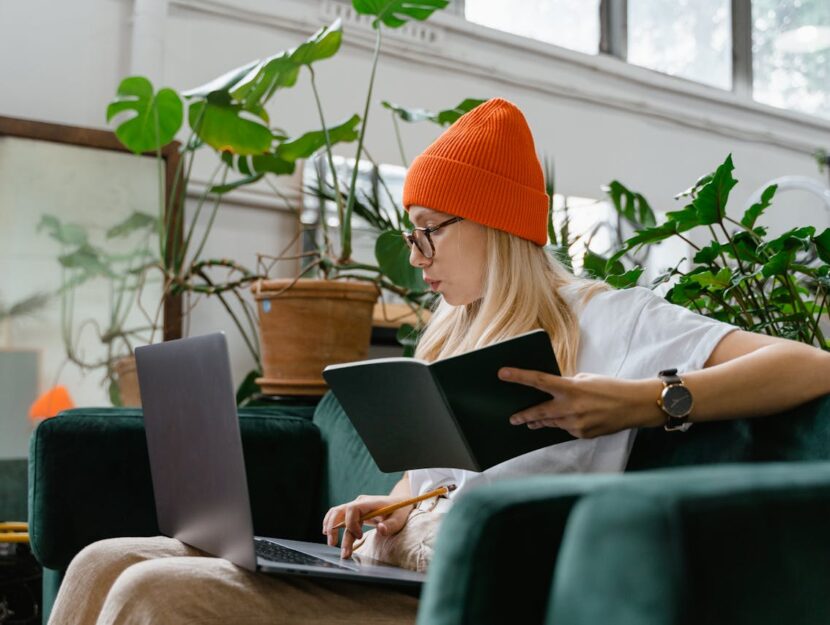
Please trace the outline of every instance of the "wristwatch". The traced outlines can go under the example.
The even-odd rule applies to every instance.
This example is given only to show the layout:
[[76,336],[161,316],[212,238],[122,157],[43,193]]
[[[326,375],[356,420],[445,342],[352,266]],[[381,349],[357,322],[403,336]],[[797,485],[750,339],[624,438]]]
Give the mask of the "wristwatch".
[[689,420],[689,416],[693,407],[693,398],[691,393],[677,374],[677,368],[660,371],[657,375],[665,385],[657,402],[658,406],[668,415],[663,428],[667,431],[678,431],[685,432],[693,425]]

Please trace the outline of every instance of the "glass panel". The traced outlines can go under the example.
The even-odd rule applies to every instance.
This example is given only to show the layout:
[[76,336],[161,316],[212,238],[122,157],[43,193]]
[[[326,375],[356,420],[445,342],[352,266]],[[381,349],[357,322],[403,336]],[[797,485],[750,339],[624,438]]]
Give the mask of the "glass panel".
[[497,0],[465,0],[465,15],[467,20],[484,26],[549,43],[570,49],[596,55],[599,45],[599,0],[526,0],[520,3]]
[[775,106],[830,118],[830,2],[826,0],[754,0],[753,5],[753,52],[754,96],[756,100]]
[[628,61],[633,64],[725,89],[731,89],[731,9],[729,0],[628,0]]

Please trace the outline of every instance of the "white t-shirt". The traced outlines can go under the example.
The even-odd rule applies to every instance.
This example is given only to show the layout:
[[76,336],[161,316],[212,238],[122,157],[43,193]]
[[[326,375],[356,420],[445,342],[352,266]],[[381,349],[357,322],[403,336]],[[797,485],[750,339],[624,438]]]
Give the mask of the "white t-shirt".
[[[680,374],[701,369],[720,340],[737,327],[695,313],[669,302],[643,287],[599,292],[583,305],[575,284],[559,291],[579,318],[580,344],[576,366],[577,372],[592,373],[624,379],[654,378],[661,369],[677,368]],[[591,439],[579,439],[544,448],[509,460],[481,472],[442,468],[413,470],[408,473],[413,496],[422,494],[446,484],[456,484],[457,488],[448,499],[440,499],[438,510],[446,510],[453,499],[470,488],[500,479],[532,474],[618,472],[624,471],[637,431],[631,429]]]

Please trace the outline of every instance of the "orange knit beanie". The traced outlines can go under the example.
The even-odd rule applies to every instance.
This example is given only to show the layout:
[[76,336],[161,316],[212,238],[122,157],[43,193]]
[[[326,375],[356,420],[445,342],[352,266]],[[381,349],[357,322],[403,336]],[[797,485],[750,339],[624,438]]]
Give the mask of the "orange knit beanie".
[[547,241],[548,197],[545,190],[544,177],[535,149],[532,134],[522,113],[512,102],[499,98],[492,98],[462,116],[414,160],[406,176],[403,191],[403,203],[406,210],[413,204],[469,219],[483,225],[508,232],[543,246]]

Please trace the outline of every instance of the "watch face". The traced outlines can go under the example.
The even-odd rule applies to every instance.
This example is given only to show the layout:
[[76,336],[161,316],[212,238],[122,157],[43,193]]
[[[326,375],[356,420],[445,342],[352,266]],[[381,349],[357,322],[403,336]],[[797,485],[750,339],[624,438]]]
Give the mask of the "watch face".
[[692,396],[689,390],[685,386],[679,385],[672,385],[665,388],[662,395],[662,402],[665,411],[673,417],[681,418],[686,416],[691,412],[692,406]]

